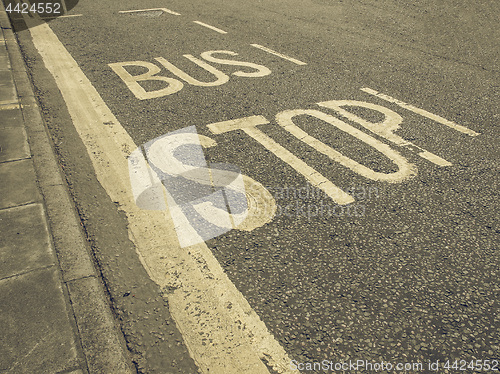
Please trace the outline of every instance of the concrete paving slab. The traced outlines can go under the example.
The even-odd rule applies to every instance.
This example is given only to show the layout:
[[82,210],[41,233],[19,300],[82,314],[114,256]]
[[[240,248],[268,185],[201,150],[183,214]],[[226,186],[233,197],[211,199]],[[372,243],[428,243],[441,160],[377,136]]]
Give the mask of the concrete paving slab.
[[54,373],[80,366],[74,336],[74,330],[69,318],[59,275],[55,267],[50,267],[0,281],[0,346],[0,371],[9,371],[16,374],[27,373]]
[[27,137],[24,128],[18,127],[20,128],[0,128],[0,162],[15,160],[25,159],[30,157],[30,153],[29,148],[27,141]]
[[0,100],[4,101],[8,100],[9,101],[17,101],[17,94],[15,88],[14,82],[13,81],[12,72],[8,70],[0,70]]
[[31,158],[24,160],[2,163],[0,163],[0,209],[4,208],[8,208],[20,205],[24,205],[35,202],[41,201],[41,196],[35,182],[36,178]]
[[15,127],[19,128],[23,126],[23,119],[22,114],[20,108],[5,109],[0,106],[0,129],[5,128],[10,128]]
[[6,48],[5,43],[1,43],[2,39],[0,39],[0,70],[8,70],[11,68],[10,61]]
[[56,264],[56,259],[53,253],[44,214],[43,207],[41,204],[30,204],[30,205],[0,210],[0,247],[0,279],[27,272],[38,268],[45,267]]

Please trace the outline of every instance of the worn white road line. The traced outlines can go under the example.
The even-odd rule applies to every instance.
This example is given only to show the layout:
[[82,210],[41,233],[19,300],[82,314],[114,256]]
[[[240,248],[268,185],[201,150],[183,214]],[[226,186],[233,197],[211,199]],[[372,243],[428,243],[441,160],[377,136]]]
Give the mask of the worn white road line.
[[197,24],[205,27],[215,31],[222,34],[227,34],[227,32],[218,28],[207,24],[200,21],[192,21]]
[[47,19],[63,18],[67,18],[80,17],[83,15],[81,14],[76,14],[72,15],[67,15],[57,16],[39,17],[44,20]]
[[31,19],[26,19],[35,46],[42,58],[46,67],[53,76],[64,99],[76,129],[85,145],[99,181],[110,197],[126,213],[129,225],[129,235],[135,244],[139,256],[152,279],[165,291],[170,310],[191,354],[203,373],[238,374],[245,373],[252,374],[269,373],[263,359],[279,373],[291,373],[290,360],[285,351],[274,338],[243,296],[231,282],[205,243],[181,249],[168,211],[148,211],[139,209],[134,201],[130,185],[127,157],[137,146],[118,121],[74,60],[46,23]]
[[166,8],[151,8],[149,9],[130,10],[119,11],[118,13],[122,13],[120,14],[127,13],[144,12],[161,10],[167,13],[175,15],[181,15],[180,13],[170,10]]
[[72,15],[64,15],[57,17],[60,18],[69,18],[76,17],[80,17],[83,15],[81,14],[74,14]]
[[288,56],[258,44],[251,44],[251,46],[262,50],[269,53],[277,56],[284,59],[292,62],[298,65],[307,65],[306,63],[294,58]]
[[396,104],[401,107],[442,124],[463,133],[467,134],[471,136],[476,136],[481,134],[461,125],[457,124],[442,117],[429,112],[423,109],[418,108],[412,105],[399,100],[387,95],[381,93],[375,90],[366,87],[361,89],[362,91],[375,96],[392,103]]

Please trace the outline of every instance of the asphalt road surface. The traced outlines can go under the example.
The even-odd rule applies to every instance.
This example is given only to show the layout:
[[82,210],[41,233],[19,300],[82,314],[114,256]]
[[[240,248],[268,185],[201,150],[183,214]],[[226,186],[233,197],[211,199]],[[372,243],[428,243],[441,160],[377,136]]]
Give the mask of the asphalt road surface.
[[[100,1],[81,0],[68,14],[43,24],[35,19],[14,22],[41,106],[85,229],[139,371],[150,373],[185,372],[222,373],[357,372],[494,372],[500,369],[499,139],[500,35],[498,4],[494,1],[307,0],[213,1],[190,0]],[[224,162],[238,168],[234,182],[243,181],[249,200],[242,226],[211,234],[227,216],[210,215],[208,229],[197,243],[168,199],[171,214],[154,203],[143,205],[135,198],[147,188],[133,179],[134,170],[130,156],[137,147],[168,134],[148,161],[168,174],[172,155],[185,170]],[[181,190],[195,194],[200,190],[181,183]],[[169,199],[183,200],[177,189]],[[139,149],[136,161],[146,160]],[[238,217],[230,215],[234,227]]]

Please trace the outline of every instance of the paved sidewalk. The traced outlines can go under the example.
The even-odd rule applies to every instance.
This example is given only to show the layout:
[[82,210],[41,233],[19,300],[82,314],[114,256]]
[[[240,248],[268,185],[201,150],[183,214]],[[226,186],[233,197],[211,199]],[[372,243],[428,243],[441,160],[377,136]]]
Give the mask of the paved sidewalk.
[[0,256],[0,373],[133,373],[123,339],[112,314],[100,280],[94,268],[90,253],[58,166],[30,86],[19,50],[7,16],[0,1]]

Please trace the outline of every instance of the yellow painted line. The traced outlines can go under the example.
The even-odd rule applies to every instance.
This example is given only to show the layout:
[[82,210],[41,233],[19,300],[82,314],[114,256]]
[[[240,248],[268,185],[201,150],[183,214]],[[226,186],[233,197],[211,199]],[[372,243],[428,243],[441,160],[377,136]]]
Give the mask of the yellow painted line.
[[361,90],[367,93],[375,96],[387,101],[395,104],[403,108],[435,121],[449,127],[453,129],[471,136],[476,136],[481,134],[461,125],[457,124],[442,117],[429,112],[423,109],[418,108],[412,105],[399,100],[387,95],[381,93],[369,88],[361,88]]
[[269,53],[277,56],[284,59],[292,62],[298,65],[307,65],[306,63],[294,58],[288,56],[281,53],[275,51],[271,49],[258,44],[251,44],[251,46],[262,50]]
[[202,22],[200,21],[192,21],[197,24],[205,27],[215,31],[221,34],[227,34],[227,32],[218,28]]
[[31,19],[26,19],[35,46],[43,60],[46,67],[53,76],[66,104],[76,130],[87,149],[98,179],[112,201],[116,201],[127,216],[130,239],[134,242],[138,255],[149,275],[165,293],[171,314],[183,336],[189,352],[203,373],[246,374],[269,373],[264,360],[279,373],[292,373],[289,357],[242,295],[231,282],[205,242],[185,248],[180,247],[169,211],[149,211],[139,209],[134,200],[130,184],[127,157],[137,146],[118,121],[72,57],[46,23]]
[[119,13],[123,14],[126,13],[133,13],[144,12],[161,10],[167,13],[174,15],[180,15],[180,13],[170,10],[166,8],[151,8],[149,9],[130,10],[119,11]]

